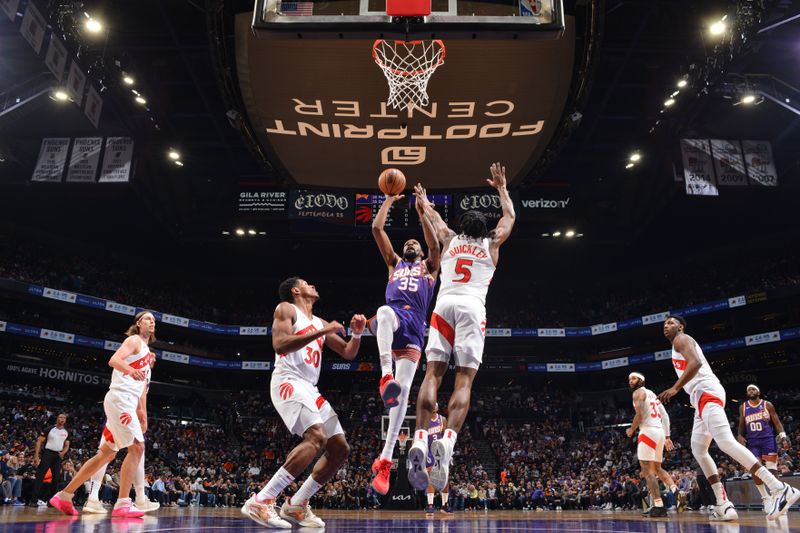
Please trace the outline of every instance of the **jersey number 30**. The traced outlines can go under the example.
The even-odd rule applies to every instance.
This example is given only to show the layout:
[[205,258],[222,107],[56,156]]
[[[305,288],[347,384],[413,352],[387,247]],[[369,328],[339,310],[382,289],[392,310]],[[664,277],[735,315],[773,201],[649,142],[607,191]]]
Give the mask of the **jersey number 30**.
[[320,365],[321,356],[320,352],[311,348],[307,346],[306,348],[307,356],[304,360],[305,363],[311,365],[316,368]]
[[453,280],[454,282],[465,283],[469,282],[471,278],[471,271],[467,268],[473,264],[474,260],[468,259],[458,259],[455,266],[455,272],[463,277]]

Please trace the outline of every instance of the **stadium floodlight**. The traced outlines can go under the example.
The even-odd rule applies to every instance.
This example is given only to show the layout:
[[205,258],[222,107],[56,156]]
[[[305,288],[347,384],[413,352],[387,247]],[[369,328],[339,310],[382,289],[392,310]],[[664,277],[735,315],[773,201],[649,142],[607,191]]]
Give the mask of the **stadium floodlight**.
[[235,231],[235,232],[238,236],[242,236],[245,235],[245,230],[240,228],[237,228]]

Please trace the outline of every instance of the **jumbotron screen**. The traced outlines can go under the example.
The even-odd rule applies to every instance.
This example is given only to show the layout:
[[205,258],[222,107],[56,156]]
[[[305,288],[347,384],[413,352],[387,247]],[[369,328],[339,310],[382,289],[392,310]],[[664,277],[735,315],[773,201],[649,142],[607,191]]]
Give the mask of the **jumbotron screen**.
[[[416,198],[412,195],[395,202],[390,211],[385,227],[390,228],[408,228],[413,229],[420,228],[420,222],[416,210]],[[355,214],[356,226],[370,226],[384,201],[384,196],[375,194],[355,194]],[[449,221],[453,208],[453,199],[451,194],[429,194],[428,199],[433,203],[436,210],[442,217],[445,222]]]

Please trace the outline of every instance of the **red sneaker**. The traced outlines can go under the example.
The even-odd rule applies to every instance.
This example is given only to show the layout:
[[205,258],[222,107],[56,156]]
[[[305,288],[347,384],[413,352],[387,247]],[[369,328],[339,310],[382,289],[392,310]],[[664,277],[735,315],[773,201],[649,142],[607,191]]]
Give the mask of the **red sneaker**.
[[388,493],[390,485],[390,472],[394,461],[382,459],[380,457],[372,464],[372,471],[376,474],[371,483],[376,492],[382,495],[384,495]]
[[379,392],[386,408],[392,408],[398,406],[398,399],[402,391],[401,385],[394,378],[392,374],[385,374],[380,381]]
[[78,515],[78,511],[74,507],[71,500],[63,500],[59,498],[58,493],[49,500],[50,505],[67,515],[74,516]]

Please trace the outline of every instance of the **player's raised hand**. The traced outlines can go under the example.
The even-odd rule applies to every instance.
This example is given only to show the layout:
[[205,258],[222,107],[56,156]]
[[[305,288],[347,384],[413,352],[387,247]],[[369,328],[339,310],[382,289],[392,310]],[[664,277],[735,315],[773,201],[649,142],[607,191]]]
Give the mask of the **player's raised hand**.
[[324,329],[325,329],[326,333],[333,333],[338,334],[343,336],[347,333],[343,325],[337,321],[331,321],[326,325]]
[[506,175],[506,168],[497,162],[490,165],[490,170],[492,178],[486,180],[489,185],[494,188],[498,190],[506,188],[507,184]]
[[362,314],[355,314],[352,318],[350,322],[350,328],[352,333],[357,335],[361,335],[364,331],[367,321],[366,317]]
[[398,195],[386,195],[385,198],[384,202],[389,204],[390,205],[404,198],[406,196],[402,194]]
[[418,182],[414,187],[414,193],[417,200],[417,206],[424,207],[430,203],[427,197],[426,189]]

